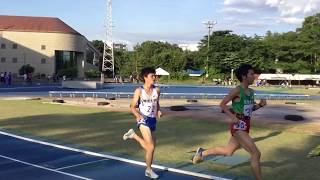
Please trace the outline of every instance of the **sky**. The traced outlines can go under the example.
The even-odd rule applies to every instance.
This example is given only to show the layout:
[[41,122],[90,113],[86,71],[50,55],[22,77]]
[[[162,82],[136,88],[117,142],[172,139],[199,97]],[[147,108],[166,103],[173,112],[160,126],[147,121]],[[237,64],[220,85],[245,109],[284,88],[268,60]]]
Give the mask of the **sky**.
[[[218,22],[214,25],[213,30],[232,30],[235,34],[251,36],[256,34],[262,36],[269,30],[273,32],[282,32],[295,31],[296,27],[301,27],[304,18],[308,16],[320,13],[320,0],[112,0],[113,32],[113,41],[127,44],[131,47],[146,40],[163,41],[179,44],[191,44],[198,43],[204,36],[208,34],[208,30],[202,22],[210,20]],[[90,40],[102,40],[106,38],[105,34],[106,30],[105,23],[107,12],[107,0],[18,0],[0,0],[0,15],[34,16],[53,17],[57,17],[72,27]]]

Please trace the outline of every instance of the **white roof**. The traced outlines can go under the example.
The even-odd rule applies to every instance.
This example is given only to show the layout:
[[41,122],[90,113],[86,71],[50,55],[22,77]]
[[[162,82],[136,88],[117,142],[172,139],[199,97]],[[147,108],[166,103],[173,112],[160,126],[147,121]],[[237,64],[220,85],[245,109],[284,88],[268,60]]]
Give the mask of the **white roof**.
[[203,74],[194,74],[190,73],[189,76],[194,77],[199,77]]
[[258,79],[273,80],[320,80],[320,75],[306,74],[260,74],[258,78]]
[[156,69],[156,75],[169,75],[169,73],[163,69],[159,67],[159,68]]

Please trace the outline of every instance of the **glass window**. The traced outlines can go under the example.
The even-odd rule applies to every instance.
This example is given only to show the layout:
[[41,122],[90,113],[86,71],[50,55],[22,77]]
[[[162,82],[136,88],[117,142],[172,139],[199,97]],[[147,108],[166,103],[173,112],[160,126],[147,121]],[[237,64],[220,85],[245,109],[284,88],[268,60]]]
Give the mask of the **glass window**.
[[55,56],[56,72],[57,72],[62,69],[71,68],[76,68],[77,64],[77,58],[76,54],[78,53],[71,51],[55,51]]
[[41,45],[41,50],[46,50],[46,45]]
[[41,59],[41,64],[46,64],[46,59],[44,58]]
[[2,43],[1,45],[1,49],[6,49],[6,44]]
[[1,57],[1,63],[5,63],[6,62],[6,58],[5,57]]
[[16,58],[12,58],[12,63],[17,63],[18,61],[18,59]]
[[12,49],[17,49],[18,47],[18,45],[17,44],[13,44],[12,47]]
[[95,55],[93,51],[89,49],[86,51],[86,62],[91,64],[95,64],[94,63],[93,61],[95,60]]

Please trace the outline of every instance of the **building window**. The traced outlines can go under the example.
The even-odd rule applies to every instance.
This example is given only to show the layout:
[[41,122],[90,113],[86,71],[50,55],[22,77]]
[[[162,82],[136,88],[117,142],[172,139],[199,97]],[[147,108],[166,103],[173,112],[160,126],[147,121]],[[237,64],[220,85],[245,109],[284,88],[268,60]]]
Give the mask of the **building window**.
[[6,49],[6,44],[2,43],[1,45],[1,49]]
[[17,63],[18,61],[18,59],[16,58],[12,58],[12,63]]
[[46,45],[41,45],[41,50],[46,50]]
[[62,69],[71,68],[76,68],[77,66],[77,53],[72,51],[55,51],[56,72],[57,72]]
[[46,64],[46,59],[44,58],[41,59],[41,64]]
[[95,56],[94,52],[92,50],[88,49],[87,48],[86,55],[86,61],[87,63],[94,64]]
[[1,57],[1,63],[5,63],[6,62],[6,58],[5,57]]
[[17,44],[13,44],[12,47],[12,49],[17,49],[18,47],[18,45]]

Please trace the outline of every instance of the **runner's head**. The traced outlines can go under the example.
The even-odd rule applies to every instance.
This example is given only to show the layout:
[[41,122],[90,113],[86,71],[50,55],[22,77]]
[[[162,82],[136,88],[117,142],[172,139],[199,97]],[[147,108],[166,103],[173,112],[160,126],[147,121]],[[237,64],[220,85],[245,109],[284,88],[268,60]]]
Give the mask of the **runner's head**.
[[237,79],[241,82],[248,82],[246,83],[251,84],[253,83],[255,78],[254,75],[254,70],[252,66],[248,64],[242,64],[235,72]]
[[147,67],[142,69],[140,74],[140,78],[145,84],[149,84],[153,85],[155,81],[156,77],[155,76],[156,73],[154,68],[150,67]]

